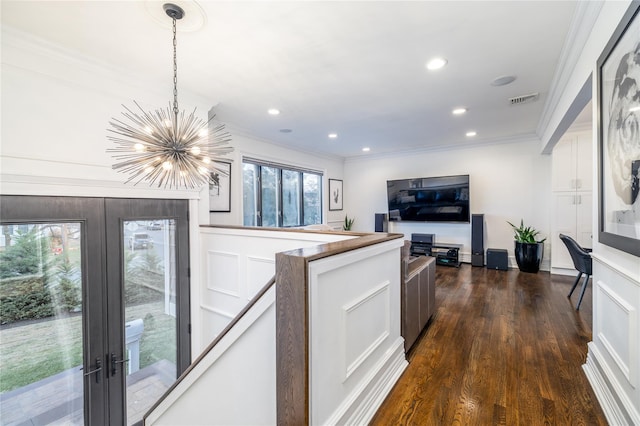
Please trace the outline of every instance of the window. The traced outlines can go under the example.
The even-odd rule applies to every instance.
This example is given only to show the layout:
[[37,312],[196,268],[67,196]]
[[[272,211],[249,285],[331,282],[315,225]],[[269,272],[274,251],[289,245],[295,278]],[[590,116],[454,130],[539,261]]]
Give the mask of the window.
[[288,227],[318,224],[322,222],[322,173],[317,171],[300,169],[292,166],[283,165],[245,158],[243,162],[243,222],[245,226]]

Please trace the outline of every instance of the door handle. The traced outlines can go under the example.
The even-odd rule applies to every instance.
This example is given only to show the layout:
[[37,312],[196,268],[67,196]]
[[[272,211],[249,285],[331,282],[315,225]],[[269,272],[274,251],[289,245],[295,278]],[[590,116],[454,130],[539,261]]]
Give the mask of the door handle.
[[101,359],[100,357],[96,357],[95,364],[95,368],[85,373],[84,372],[84,376],[88,376],[95,373],[96,375],[96,383],[100,383],[100,374],[102,370],[102,366]]
[[125,359],[117,360],[116,354],[112,353],[111,354],[111,376],[114,376],[117,372],[117,365],[119,364],[123,364],[129,361],[129,359]]

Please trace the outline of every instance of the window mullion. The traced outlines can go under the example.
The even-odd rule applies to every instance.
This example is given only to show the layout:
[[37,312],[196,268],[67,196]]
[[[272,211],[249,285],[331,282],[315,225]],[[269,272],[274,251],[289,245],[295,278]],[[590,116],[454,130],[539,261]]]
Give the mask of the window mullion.
[[256,207],[256,214],[257,216],[256,221],[256,225],[262,227],[262,190],[263,192],[262,183],[262,166],[257,164],[257,178],[258,182],[257,186]]
[[304,210],[304,177],[302,172],[299,172],[299,197],[298,201],[299,209],[299,226],[301,226],[305,225],[304,221],[305,223],[304,217],[305,219]]
[[277,187],[277,227],[283,227],[283,208],[284,210],[283,201],[284,194],[283,189],[283,169],[278,167],[277,179],[276,183]]

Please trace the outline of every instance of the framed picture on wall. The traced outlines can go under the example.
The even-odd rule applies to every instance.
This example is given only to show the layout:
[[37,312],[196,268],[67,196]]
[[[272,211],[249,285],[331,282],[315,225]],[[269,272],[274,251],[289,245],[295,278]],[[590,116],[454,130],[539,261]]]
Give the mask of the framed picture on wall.
[[598,144],[599,154],[598,175],[599,198],[600,202],[598,216],[599,225],[598,236],[599,242],[640,257],[640,198],[639,194],[640,160],[640,2],[632,2],[629,8],[597,61],[597,72]]
[[343,210],[343,181],[335,179],[329,179],[329,211],[336,211]]
[[211,177],[209,185],[209,204],[210,212],[230,212],[231,198],[231,163],[219,161],[215,161],[214,163],[216,170],[211,171]]

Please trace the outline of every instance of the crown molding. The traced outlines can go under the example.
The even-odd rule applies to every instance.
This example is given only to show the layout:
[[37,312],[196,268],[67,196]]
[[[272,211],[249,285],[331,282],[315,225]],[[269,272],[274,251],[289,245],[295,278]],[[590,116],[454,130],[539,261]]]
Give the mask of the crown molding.
[[414,155],[437,152],[459,150],[465,150],[473,148],[479,148],[498,145],[521,143],[540,143],[540,139],[534,132],[523,134],[491,139],[480,140],[472,143],[464,142],[453,145],[442,145],[404,150],[385,153],[373,154],[364,154],[345,158],[345,163],[350,163],[375,159],[384,159],[404,157]]
[[597,1],[581,1],[577,2],[576,10],[563,46],[561,50],[558,65],[555,71],[550,90],[539,121],[536,132],[541,137],[544,135],[566,87],[571,77],[586,43],[589,37],[605,1],[599,0]]

